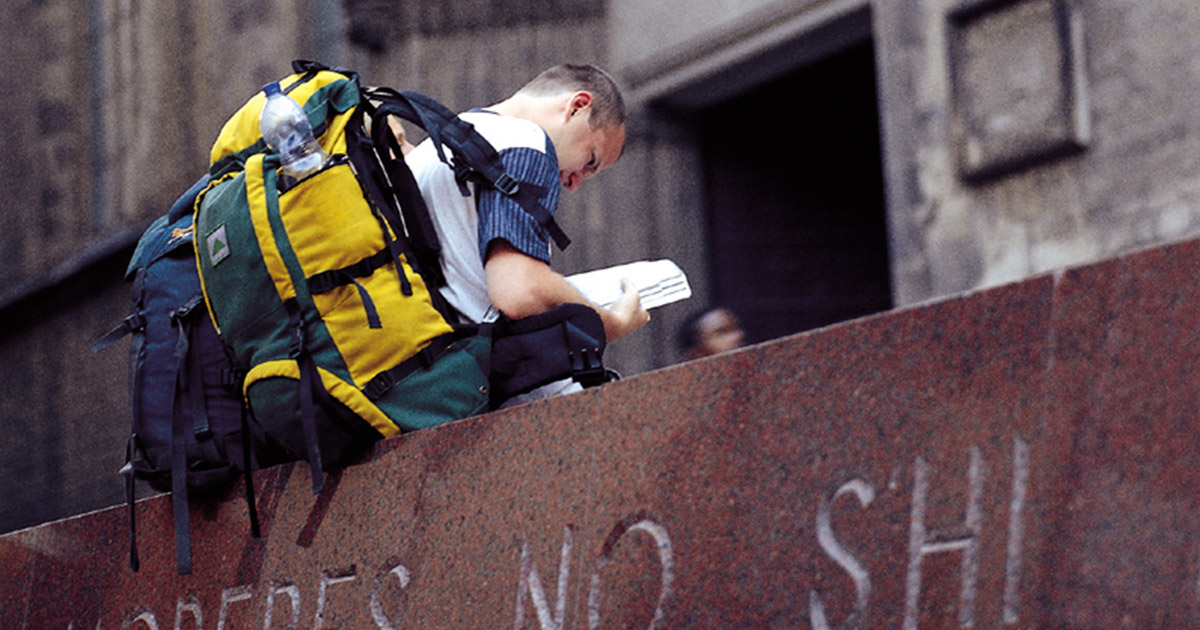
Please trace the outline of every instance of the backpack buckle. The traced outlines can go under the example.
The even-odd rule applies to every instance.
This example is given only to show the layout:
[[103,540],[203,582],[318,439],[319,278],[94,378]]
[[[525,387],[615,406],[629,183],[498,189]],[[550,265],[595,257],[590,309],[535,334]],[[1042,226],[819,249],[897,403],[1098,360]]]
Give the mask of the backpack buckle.
[[606,383],[612,380],[603,365],[599,348],[585,348],[577,352],[573,350],[568,352],[573,380],[579,383],[586,388]]
[[129,334],[144,332],[146,325],[146,320],[141,312],[134,312],[126,317],[115,327],[93,343],[91,347],[92,352],[98,352],[111,345],[121,338]]
[[370,400],[374,400],[386,393],[394,384],[395,380],[389,372],[385,371],[378,374],[370,380],[362,390],[364,395]]
[[520,187],[518,182],[507,173],[505,172],[500,175],[493,184],[496,189],[508,196],[513,196],[518,192]]
[[289,358],[296,359],[300,357],[304,350],[305,342],[305,337],[302,325],[293,326],[293,332],[288,347],[288,354]]
[[464,197],[469,195],[467,184],[475,172],[466,162],[456,157],[452,157],[449,164],[453,171],[455,180]]
[[226,388],[232,390],[240,390],[245,378],[245,371],[240,369],[230,367],[222,368],[221,377],[221,385]]
[[141,312],[130,314],[123,323],[129,332],[139,332],[145,330],[146,324],[146,320],[144,316]]

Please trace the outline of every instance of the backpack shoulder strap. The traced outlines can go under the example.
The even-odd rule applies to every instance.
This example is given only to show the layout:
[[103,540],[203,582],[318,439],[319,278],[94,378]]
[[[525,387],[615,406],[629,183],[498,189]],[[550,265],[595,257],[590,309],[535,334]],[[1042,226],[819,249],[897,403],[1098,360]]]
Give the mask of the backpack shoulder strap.
[[[565,250],[571,241],[539,200],[546,194],[544,188],[515,180],[505,170],[497,152],[470,124],[430,97],[411,91],[397,91],[390,88],[371,88],[366,92],[370,98],[379,101],[377,118],[383,119],[382,114],[395,115],[420,125],[429,135],[439,158],[454,169],[461,188],[466,195],[465,182],[473,176],[513,199],[542,226],[549,232],[560,250]],[[446,158],[442,147],[448,147],[459,158],[452,162]]]

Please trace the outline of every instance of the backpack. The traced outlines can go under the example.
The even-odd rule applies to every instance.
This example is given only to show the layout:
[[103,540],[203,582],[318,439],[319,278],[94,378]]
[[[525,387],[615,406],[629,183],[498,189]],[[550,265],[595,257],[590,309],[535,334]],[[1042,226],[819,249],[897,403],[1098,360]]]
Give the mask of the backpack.
[[[259,138],[258,119],[265,97],[258,93],[227,122],[214,145],[208,172],[142,235],[125,278],[134,283],[134,312],[93,346],[94,352],[131,333],[132,426],[124,473],[130,514],[131,568],[138,569],[132,483],[139,478],[173,495],[178,571],[191,572],[187,499],[227,490],[241,474],[286,461],[307,459],[314,493],[324,489],[323,471],[351,462],[381,438],[458,419],[491,409],[495,400],[565,377],[590,386],[611,379],[600,362],[605,340],[599,317],[587,307],[566,305],[535,320],[503,321],[495,327],[498,370],[492,369],[493,326],[463,326],[441,296],[440,245],[421,196],[386,122],[391,114],[418,124],[426,131],[465,192],[468,184],[492,186],[513,198],[547,229],[561,250],[570,242],[538,200],[545,192],[507,176],[494,149],[466,123],[426,95],[360,86],[355,73],[298,60],[284,90],[304,105],[318,139],[331,158],[321,171],[282,190],[274,172],[280,161]],[[246,474],[245,485],[252,535],[259,536],[252,477]],[[525,361],[545,348],[553,360]]]
[[243,388],[251,423],[294,458],[308,461],[314,493],[323,489],[323,471],[353,462],[376,440],[489,411],[490,326],[463,325],[441,295],[440,244],[421,196],[386,120],[393,115],[422,126],[434,143],[440,158],[453,167],[465,194],[468,183],[493,187],[513,197],[552,234],[561,249],[569,242],[538,200],[545,192],[507,176],[494,149],[470,125],[433,100],[417,93],[362,87],[354,73],[309,62],[295,62],[294,74],[279,82],[285,92],[304,107],[317,139],[330,158],[322,169],[294,184],[278,178],[279,156],[265,147],[257,126],[266,95],[257,93],[227,122],[211,150],[211,182],[198,196],[195,219],[200,279],[212,321],[236,362],[247,369]]
[[[242,472],[258,468],[267,451],[256,453],[250,444],[263,442],[250,436],[240,396],[240,372],[235,369],[214,329],[205,307],[195,264],[191,209],[198,193],[209,183],[205,175],[177,200],[169,212],[152,223],[139,239],[124,278],[133,284],[131,313],[118,326],[95,342],[91,349],[96,353],[126,335],[132,335],[130,350],[131,428],[122,472],[130,518],[130,567],[136,572],[140,566],[136,542],[136,518],[133,506],[135,480],[143,480],[156,490],[172,492],[178,569],[181,574],[191,572],[188,498],[227,491]],[[253,535],[259,535],[252,483],[248,477],[246,487]]]

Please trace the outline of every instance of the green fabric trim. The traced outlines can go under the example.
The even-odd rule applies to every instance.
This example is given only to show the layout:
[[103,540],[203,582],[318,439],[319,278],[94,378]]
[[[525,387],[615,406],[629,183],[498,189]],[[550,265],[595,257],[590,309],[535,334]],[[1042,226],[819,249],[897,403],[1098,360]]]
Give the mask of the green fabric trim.
[[334,81],[316,90],[303,105],[309,117],[310,125],[316,130],[329,120],[337,115],[344,113],[359,104],[361,100],[361,94],[357,81],[349,79],[343,79]]
[[[250,366],[287,356],[286,333],[287,316],[280,301],[271,297],[277,295],[258,243],[250,217],[244,173],[215,187],[205,195],[197,220],[196,229],[201,275],[218,326],[223,336],[239,350],[237,358],[242,365]],[[214,267],[209,258],[205,241],[219,226],[223,227],[230,255]]]
[[266,151],[266,146],[264,141],[260,138],[255,143],[240,151],[226,156],[211,166],[209,172],[212,179],[216,180],[230,173],[237,172],[243,170],[246,162],[250,157],[258,153]]

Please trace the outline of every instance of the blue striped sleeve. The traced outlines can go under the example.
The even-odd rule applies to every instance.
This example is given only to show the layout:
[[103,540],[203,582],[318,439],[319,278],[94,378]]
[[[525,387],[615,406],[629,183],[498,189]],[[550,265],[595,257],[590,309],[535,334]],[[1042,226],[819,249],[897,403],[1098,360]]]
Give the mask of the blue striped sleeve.
[[[490,187],[478,190],[479,234],[479,244],[481,259],[486,260],[488,244],[497,239],[506,241],[523,253],[546,263],[550,262],[550,234],[513,199]],[[546,196],[539,201],[553,215],[556,211],[561,188],[556,157],[551,146],[547,143],[549,154],[528,148],[511,148],[500,151],[501,160],[508,174],[519,182],[528,183],[547,189]]]

